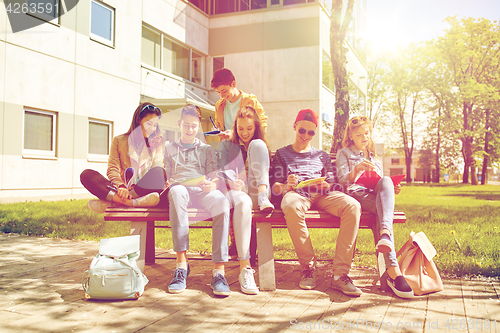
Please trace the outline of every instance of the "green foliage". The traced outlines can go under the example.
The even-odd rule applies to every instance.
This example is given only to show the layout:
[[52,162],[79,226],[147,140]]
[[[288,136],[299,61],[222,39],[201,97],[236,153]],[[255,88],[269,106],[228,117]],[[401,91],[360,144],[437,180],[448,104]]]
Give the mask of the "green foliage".
[[93,240],[98,240],[103,237],[110,237],[128,235],[129,233],[130,224],[125,222],[112,223],[104,221],[102,216],[95,214],[88,210],[86,204],[87,200],[72,200],[68,201],[44,202],[46,201],[5,204],[0,205],[0,231],[6,233],[17,233],[27,235],[31,235],[62,238]]
[[[404,211],[407,217],[407,224],[394,224],[394,232],[396,249],[401,248],[406,242],[411,231],[418,232],[423,230],[439,254],[433,259],[441,273],[460,275],[471,275],[500,276],[500,187],[491,185],[476,187],[468,185],[426,185],[403,185],[403,190],[396,198],[396,209]],[[318,258],[323,259],[333,260],[338,232],[336,229],[310,229],[311,239]],[[373,237],[370,230],[359,230],[354,262],[355,266],[367,266],[376,267],[376,262]],[[273,238],[275,253],[275,258],[296,258],[290,238],[286,229],[273,230]]]

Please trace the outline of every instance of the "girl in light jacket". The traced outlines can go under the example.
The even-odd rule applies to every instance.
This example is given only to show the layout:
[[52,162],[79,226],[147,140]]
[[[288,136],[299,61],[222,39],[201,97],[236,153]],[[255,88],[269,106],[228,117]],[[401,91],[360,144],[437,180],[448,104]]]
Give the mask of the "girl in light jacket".
[[114,137],[110,149],[107,172],[108,180],[96,171],[89,169],[84,170],[80,176],[81,182],[86,189],[100,199],[98,200],[89,200],[88,208],[97,213],[104,213],[106,209],[112,202],[128,206],[145,207],[156,206],[160,201],[159,193],[165,188],[166,181],[163,166],[163,153],[164,145],[158,125],[162,112],[159,108],[150,103],[143,103],[135,110],[129,130],[124,134]]
[[[343,148],[338,151],[336,157],[337,175],[339,183],[347,185],[347,193],[359,201],[362,209],[376,214],[378,242],[376,246],[376,252],[383,253],[387,270],[381,278],[381,285],[384,290],[390,287],[397,296],[403,298],[413,297],[413,292],[400,271],[396,257],[393,232],[393,220],[395,200],[395,195],[401,191],[401,185],[394,186],[390,177],[384,177],[381,163],[375,159],[376,155],[371,135],[373,126],[367,117],[354,117],[348,122],[342,143]],[[364,172],[376,172],[381,178],[374,189],[369,189],[355,183],[358,177]]]

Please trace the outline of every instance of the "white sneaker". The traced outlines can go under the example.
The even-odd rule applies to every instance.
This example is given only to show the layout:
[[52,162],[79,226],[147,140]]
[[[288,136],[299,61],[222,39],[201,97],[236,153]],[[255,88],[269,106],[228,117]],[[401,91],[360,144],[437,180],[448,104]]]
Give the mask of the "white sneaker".
[[96,213],[100,214],[104,214],[106,210],[111,204],[111,202],[100,200],[89,200],[87,205],[90,210]]
[[269,199],[265,193],[261,193],[258,197],[258,203],[260,211],[268,214],[272,212],[275,208],[273,204],[271,203]]
[[241,290],[243,293],[255,295],[259,293],[259,290],[255,283],[254,276],[255,270],[249,267],[246,267],[241,271],[239,275],[239,279]]
[[155,206],[159,203],[160,199],[159,198],[159,194],[155,192],[154,192],[141,197],[135,199],[137,203],[137,207],[151,207]]

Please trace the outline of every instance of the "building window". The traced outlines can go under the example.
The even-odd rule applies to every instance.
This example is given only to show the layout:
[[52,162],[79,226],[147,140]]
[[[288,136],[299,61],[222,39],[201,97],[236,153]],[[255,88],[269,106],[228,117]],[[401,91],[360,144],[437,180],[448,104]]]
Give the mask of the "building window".
[[191,77],[191,81],[200,85],[204,85],[205,80],[204,79],[205,68],[204,63],[205,65],[204,57],[203,55],[193,51],[192,53],[191,66],[192,72]]
[[213,14],[218,14],[231,13],[236,11],[236,4],[234,0],[214,0],[214,10]]
[[189,66],[190,50],[164,37],[163,46],[163,70],[181,77],[187,80],[190,80]]
[[398,158],[391,158],[391,165],[399,165],[400,163],[400,159]]
[[177,133],[181,133],[180,132],[172,130],[164,130],[164,134],[163,136],[165,140],[165,141],[172,142],[176,141]]
[[323,52],[322,67],[322,81],[323,85],[330,89],[333,93],[335,91],[334,84],[334,80],[331,61],[329,55],[325,52]]
[[163,34],[153,29],[143,25],[142,29],[141,58],[143,63],[176,75],[185,79],[203,86],[205,85],[205,56],[198,52],[177,42]]
[[94,120],[89,120],[88,148],[88,153],[89,159],[93,159],[106,158],[109,154],[109,149],[112,136],[112,123],[104,121]]
[[267,0],[251,0],[251,8],[252,10],[257,9],[267,8]]
[[157,68],[161,68],[161,56],[160,58],[161,50],[161,34],[154,31],[144,26],[142,28],[141,58],[143,63]]
[[25,109],[24,114],[24,130],[23,151],[23,155],[36,155],[50,157],[56,157],[56,128],[57,114],[52,112]]
[[110,7],[105,4],[95,0],[91,0],[91,11],[90,34],[91,38],[107,45],[114,46],[114,18],[115,12],[114,8]]
[[224,57],[214,57],[213,60],[213,73],[214,73],[218,70],[224,68]]
[[44,1],[36,0],[27,0],[26,3],[27,6],[26,11],[27,14],[34,16],[45,21],[53,23],[58,24],[59,12],[59,7],[60,5],[59,0],[42,0]]
[[283,0],[283,5],[289,5],[305,3],[308,1],[304,0]]
[[208,13],[208,8],[206,0],[189,0],[189,2],[193,4],[195,6],[201,10],[206,13]]

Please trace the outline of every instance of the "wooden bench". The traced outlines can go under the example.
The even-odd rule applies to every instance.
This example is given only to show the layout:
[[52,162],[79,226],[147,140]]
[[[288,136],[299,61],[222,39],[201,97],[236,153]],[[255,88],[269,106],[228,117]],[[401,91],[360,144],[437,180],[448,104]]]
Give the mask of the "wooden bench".
[[[139,267],[144,271],[144,264],[155,264],[155,228],[164,228],[164,226],[156,226],[154,221],[169,221],[168,209],[152,208],[131,208],[122,206],[108,208],[104,216],[105,221],[131,221],[131,235],[141,235],[141,242],[140,257],[138,261]],[[253,222],[256,226],[258,255],[259,289],[263,291],[272,291],[276,290],[272,235],[272,228],[287,228],[283,213],[280,209],[276,209],[270,214],[266,215],[257,210],[253,211]],[[340,228],[340,219],[322,211],[309,210],[306,214],[306,221],[308,228]],[[374,231],[375,223],[375,215],[362,212],[360,223],[360,229],[372,229],[375,242],[379,240]],[[189,208],[188,213],[190,221],[200,221],[211,220],[210,213],[202,209]],[[406,223],[406,217],[404,213],[397,210],[394,214],[394,223]],[[383,265],[383,256],[378,254],[379,268]],[[335,165],[335,154],[330,154],[334,167]],[[212,228],[209,226],[190,226],[196,228]]]
[[[144,264],[155,264],[155,228],[164,228],[164,226],[156,226],[155,221],[169,221],[169,209],[153,208],[132,208],[124,206],[118,207],[109,207],[104,214],[104,221],[131,221],[131,235],[140,235],[141,242],[140,255],[138,262],[139,267],[144,271]],[[266,215],[257,210],[253,210],[253,221],[256,225],[257,235],[259,281],[259,288],[263,291],[276,291],[272,235],[272,228],[286,228],[286,222],[281,209],[276,209],[270,214]],[[340,228],[340,219],[322,211],[309,210],[306,214],[306,222],[309,228]],[[189,208],[188,213],[189,221],[200,221],[211,220],[210,213],[202,209]],[[375,222],[375,216],[370,213],[362,213],[360,221],[360,228],[374,230]],[[406,223],[406,218],[404,212],[396,211],[394,215],[394,223]],[[209,226],[193,226],[200,228],[212,228]],[[378,240],[374,232],[374,240]]]

